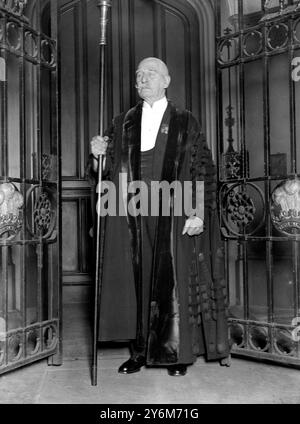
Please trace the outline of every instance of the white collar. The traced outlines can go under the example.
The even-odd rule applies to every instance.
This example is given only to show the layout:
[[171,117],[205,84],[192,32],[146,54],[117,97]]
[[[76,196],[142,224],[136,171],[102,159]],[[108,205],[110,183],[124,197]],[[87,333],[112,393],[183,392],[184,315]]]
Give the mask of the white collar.
[[164,97],[158,100],[153,103],[152,108],[150,104],[145,101],[143,103],[143,108],[146,109],[151,109],[158,112],[160,111],[164,111],[165,110],[168,103],[167,99],[164,95]]

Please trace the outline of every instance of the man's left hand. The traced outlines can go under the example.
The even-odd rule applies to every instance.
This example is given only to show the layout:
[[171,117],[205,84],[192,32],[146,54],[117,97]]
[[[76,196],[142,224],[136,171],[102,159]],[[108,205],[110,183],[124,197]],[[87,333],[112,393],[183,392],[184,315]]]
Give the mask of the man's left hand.
[[190,217],[186,220],[184,228],[182,234],[183,235],[187,233],[189,236],[198,235],[202,233],[204,229],[204,225],[203,220],[199,217],[195,216],[191,216],[193,217]]

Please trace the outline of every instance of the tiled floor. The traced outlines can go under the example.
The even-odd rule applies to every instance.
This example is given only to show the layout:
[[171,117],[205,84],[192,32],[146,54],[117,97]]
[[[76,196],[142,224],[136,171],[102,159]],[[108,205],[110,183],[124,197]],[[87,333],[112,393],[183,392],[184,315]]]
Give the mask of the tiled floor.
[[231,367],[222,367],[217,363],[205,363],[201,357],[184,377],[175,378],[168,376],[164,368],[151,368],[143,369],[138,373],[130,375],[121,375],[117,373],[117,368],[128,356],[127,348],[123,346],[107,347],[99,349],[98,368],[98,386],[91,386],[90,371],[90,333],[85,305],[80,309],[71,305],[66,305],[64,309],[64,364],[59,367],[50,367],[45,360],[0,376],[0,403],[49,404],[113,404],[164,403],[209,404],[289,403],[300,404],[300,370],[233,358]]

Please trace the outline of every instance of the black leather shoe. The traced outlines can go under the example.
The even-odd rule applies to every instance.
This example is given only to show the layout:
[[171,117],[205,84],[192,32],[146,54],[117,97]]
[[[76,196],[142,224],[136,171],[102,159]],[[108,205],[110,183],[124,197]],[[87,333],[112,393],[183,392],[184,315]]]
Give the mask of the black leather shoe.
[[118,372],[124,374],[128,374],[137,372],[145,365],[146,361],[144,356],[138,356],[138,355],[131,358],[122,364],[119,368]]
[[187,372],[187,366],[182,364],[174,364],[176,365],[169,366],[168,369],[168,374],[171,376],[184,376]]

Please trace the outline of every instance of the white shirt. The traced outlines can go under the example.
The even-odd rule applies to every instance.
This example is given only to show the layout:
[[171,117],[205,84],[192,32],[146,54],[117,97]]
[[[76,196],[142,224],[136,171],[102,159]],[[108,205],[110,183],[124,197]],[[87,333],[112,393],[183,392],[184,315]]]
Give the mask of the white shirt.
[[163,97],[163,98],[153,103],[152,107],[145,100],[143,104],[141,126],[141,151],[146,151],[152,149],[155,145],[155,143],[160,125],[165,111],[168,105],[167,97]]
[[[146,151],[152,149],[155,145],[156,140],[158,132],[163,116],[168,104],[166,97],[163,98],[153,103],[151,108],[150,104],[144,101],[143,106],[142,112],[141,131],[141,151]],[[201,227],[203,224],[203,219],[197,216],[191,217],[190,227]]]

